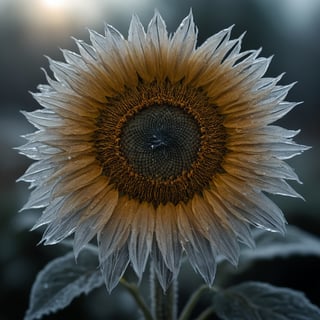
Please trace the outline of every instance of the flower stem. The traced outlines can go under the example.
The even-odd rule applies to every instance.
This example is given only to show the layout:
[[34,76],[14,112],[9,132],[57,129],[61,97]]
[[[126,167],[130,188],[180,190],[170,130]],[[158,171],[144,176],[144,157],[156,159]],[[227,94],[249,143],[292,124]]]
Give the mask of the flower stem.
[[207,290],[208,290],[208,286],[207,285],[203,285],[196,290],[189,299],[187,304],[185,306],[180,315],[179,320],[188,320],[196,304],[199,300],[202,294]]
[[141,310],[144,316],[145,320],[154,320],[154,319],[149,309],[148,308],[139,292],[138,288],[135,284],[129,283],[123,278],[120,281],[121,284],[127,289],[134,299]]
[[205,320],[209,319],[209,315],[210,317],[213,313],[214,315],[214,311],[213,307],[210,307],[206,309],[194,320]]
[[177,320],[177,281],[178,280],[174,279],[169,287],[166,292],[164,292],[157,278],[154,273],[154,269],[151,265],[150,279],[152,299],[152,307],[154,318],[156,320]]

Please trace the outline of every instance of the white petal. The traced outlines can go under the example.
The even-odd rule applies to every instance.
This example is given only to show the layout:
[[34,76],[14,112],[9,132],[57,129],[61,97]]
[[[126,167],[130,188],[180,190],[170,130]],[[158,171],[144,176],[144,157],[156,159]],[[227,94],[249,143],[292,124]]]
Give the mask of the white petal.
[[[224,64],[214,63],[208,68],[207,66],[203,73],[198,76],[197,83],[200,85],[205,85],[214,104],[219,103],[222,112],[225,113],[236,104],[236,108],[234,107],[237,111],[242,108],[239,102],[239,98],[245,89],[247,91],[252,88],[248,84],[254,85],[258,80],[250,75],[250,67],[260,52],[259,50],[254,50],[241,53],[234,57],[226,60]],[[234,42],[235,48],[240,45],[240,40]],[[246,91],[247,99],[251,98]],[[241,59],[241,62],[237,63],[237,59]],[[246,105],[245,109],[247,110],[248,106]],[[233,95],[236,97],[232,99]],[[250,99],[251,103],[253,99]]]
[[113,187],[109,185],[102,190],[99,194],[94,197],[88,206],[84,209],[82,214],[83,218],[97,215],[98,219],[97,232],[100,232],[110,218],[118,202],[119,195],[117,191],[112,188]]
[[178,231],[177,226],[175,207],[172,203],[169,203],[165,205],[160,204],[156,210],[156,220],[155,233],[158,247],[168,268],[176,275],[180,268],[182,249],[180,244]]
[[140,279],[143,273],[150,253],[153,236],[155,219],[155,213],[152,205],[145,202],[142,202],[139,206],[132,222],[131,229],[131,235],[128,244],[130,259],[134,270]]
[[90,119],[97,116],[97,104],[93,101],[84,97],[81,97],[76,94],[63,94],[56,92],[49,92],[47,93],[34,93],[32,94],[39,104],[48,109],[56,112],[57,110],[62,109],[69,113],[73,113],[73,114],[78,116],[79,119],[82,119],[84,117],[89,117]]
[[40,185],[40,186],[33,190],[30,195],[29,199],[27,202],[20,211],[26,210],[29,209],[34,209],[46,207],[50,202],[51,195],[52,189],[52,185]]
[[105,225],[101,231],[99,235],[99,248],[101,252],[101,258],[107,259],[113,252],[125,245],[128,239],[130,232],[130,226],[135,215],[138,203],[134,200],[130,200],[126,197],[122,197],[124,198],[120,198],[118,203],[114,210],[112,215]]
[[196,50],[195,57],[199,62],[206,62],[214,56],[219,46],[223,43],[228,41],[230,37],[231,29],[232,31],[233,26],[230,27],[221,31],[220,32],[215,34],[209,38]]
[[298,183],[302,183],[297,175],[289,165],[283,161],[273,157],[248,155],[249,154],[237,154],[229,153],[225,159],[225,164],[231,163],[229,164],[234,167],[235,170],[244,170],[244,171],[249,169],[257,175],[283,179],[294,180],[298,182]]
[[58,198],[51,201],[50,202],[47,206],[38,220],[31,230],[32,231],[36,229],[41,226],[48,224],[55,220],[60,209],[63,204],[64,199],[62,198]]
[[38,181],[36,180],[42,181],[49,177],[53,173],[54,169],[53,165],[45,161],[39,161],[32,163],[26,171],[17,181],[22,181],[29,182]]
[[97,53],[100,58],[104,58],[105,57],[105,53],[108,51],[107,42],[105,36],[104,36],[99,33],[95,31],[90,29],[89,31],[90,39],[94,49]]
[[261,128],[262,129],[258,131],[261,135],[265,135],[275,138],[273,137],[278,137],[291,138],[295,137],[301,130],[290,130],[277,126],[273,125],[269,125],[269,126]]
[[77,45],[80,53],[83,59],[88,63],[96,63],[97,57],[98,59],[96,51],[94,47],[84,42],[84,41],[73,38]]
[[172,272],[167,266],[164,260],[163,261],[163,256],[158,247],[155,240],[153,243],[151,253],[152,260],[153,266],[155,270],[158,280],[164,292],[167,290],[175,277],[175,276]]
[[47,93],[53,92],[54,90],[50,85],[44,84],[39,84],[37,87],[37,88],[40,92]]
[[[117,63],[117,58],[115,61],[115,55],[112,54],[112,50],[113,42],[112,38],[106,38],[100,34],[90,29],[90,39],[101,61],[99,67],[102,71],[102,75],[103,79],[102,83],[106,85],[110,88],[116,93],[122,92],[126,83],[122,73],[123,70],[119,68],[119,66]],[[105,92],[103,90],[102,93],[106,96]],[[97,76],[101,74],[98,72]]]
[[61,50],[66,61],[68,63],[78,68],[80,68],[83,70],[88,70],[87,64],[84,61],[81,56],[71,51],[63,49],[61,49]]
[[261,91],[267,91],[271,89],[275,88],[276,84],[281,80],[284,75],[284,73],[283,73],[278,76],[279,77],[271,78],[265,77],[258,80],[254,86],[253,84],[252,90]]
[[72,80],[76,81],[77,76],[75,69],[69,64],[61,62],[56,61],[48,57],[49,65],[50,63],[50,68],[54,74],[55,78],[60,82],[62,82],[65,86],[70,87],[70,83],[73,83]]
[[236,62],[237,61],[243,57],[247,56],[248,53],[244,52],[240,53],[242,42],[243,37],[244,39],[245,31],[240,37],[234,40],[235,41],[233,46],[227,53],[224,60],[223,60],[222,64],[230,66],[233,66]]
[[128,40],[130,48],[131,62],[133,64],[141,78],[142,78],[149,82],[153,80],[155,72],[155,67],[153,61],[152,53],[149,42],[147,42],[146,38],[146,34],[142,25],[137,15],[133,15],[132,18],[129,29]]
[[[74,242],[74,249],[75,257],[77,257],[83,247],[96,235],[100,235],[100,233],[103,228],[112,214],[115,207],[118,199],[112,191],[110,191],[110,187],[107,187],[94,197],[90,203],[81,212],[81,219],[75,231]],[[105,254],[104,247],[103,245],[100,245],[99,250],[101,255],[106,257],[110,254]]]
[[199,222],[199,228],[202,228],[202,232],[204,236],[208,239],[215,248],[218,254],[226,257],[232,264],[237,265],[239,256],[239,246],[236,240],[235,234],[233,232],[227,220],[227,217],[219,216],[219,212],[214,212],[214,210],[207,202],[202,196],[195,195],[192,200],[192,209],[194,216],[198,218]]
[[155,13],[148,26],[147,33],[147,39],[151,40],[155,47],[155,49],[161,51],[163,45],[167,44],[168,38],[166,27],[165,23],[158,11],[156,9]]
[[129,256],[127,246],[123,246],[122,248],[117,250],[106,259],[104,257],[100,257],[100,265],[106,286],[109,293],[116,287],[124,273],[129,263]]
[[282,160],[291,158],[302,153],[304,151],[309,149],[309,147],[297,144],[289,141],[290,142],[267,143],[258,144],[254,145],[229,146],[227,147],[231,150],[238,152],[246,152],[250,154],[269,153],[267,154],[272,155]]
[[54,112],[47,110],[43,109],[41,110],[37,110],[32,112],[28,112],[22,111],[21,112],[28,120],[34,126],[39,129],[47,127],[58,127],[62,125],[62,123],[61,118],[57,116]]
[[134,14],[133,13],[129,28],[128,35],[128,41],[133,42],[133,43],[138,42],[139,44],[140,45],[136,47],[139,48],[142,50],[146,43],[146,36],[143,25],[142,24],[138,16]]
[[252,237],[251,230],[247,222],[237,216],[235,216],[226,208],[224,204],[220,199],[220,198],[217,194],[213,192],[212,188],[204,191],[204,197],[212,207],[215,212],[228,220],[228,224],[239,240],[240,241],[250,247],[254,247],[254,241]]
[[61,217],[54,220],[49,224],[43,235],[41,242],[44,242],[45,245],[51,245],[59,243],[73,233],[79,221],[80,217],[79,212],[75,211],[71,212],[70,212],[65,216]]
[[169,43],[168,36],[165,23],[158,11],[156,11],[148,26],[146,37],[147,41],[149,44],[149,54],[147,60],[153,59],[149,62],[154,64],[155,71],[154,75],[159,81],[163,81],[167,75],[167,71],[168,67],[167,62],[167,58]]
[[61,177],[65,177],[65,178],[74,173],[78,173],[82,172],[78,170],[85,169],[96,161],[96,160],[95,156],[90,154],[82,154],[84,155],[78,157],[72,158],[69,160],[65,159],[67,160],[62,164],[62,167],[53,174],[50,178],[50,180],[54,180],[59,178]]
[[277,206],[261,192],[252,189],[245,183],[228,175],[218,176],[215,180],[216,189],[225,205],[228,209],[236,215],[239,214],[249,223],[269,231],[284,233],[285,231],[285,225],[286,221],[282,212],[278,206]]
[[59,94],[65,93],[67,94],[72,92],[68,86],[67,86],[63,83],[59,81],[56,81],[52,79],[49,76],[47,72],[44,68],[40,69],[44,72],[46,79],[48,83],[51,86],[52,90],[53,91],[46,90],[46,93],[57,92],[59,92]]
[[109,66],[114,72],[118,74],[119,78],[121,76],[122,80],[126,85],[128,87],[133,86],[131,87],[137,86],[138,78],[136,73],[136,69],[133,66],[130,60],[130,54],[128,51],[128,46],[122,35],[116,29],[109,25],[106,25],[105,28],[106,39],[108,40],[110,55],[112,58],[112,62]]
[[[238,40],[231,40],[226,43],[223,41],[216,51],[215,55],[209,58],[206,64],[202,63],[201,65],[204,69],[196,75],[190,85],[199,86],[204,86],[209,85],[206,89],[210,94],[210,98],[218,99],[216,97],[219,93],[220,90],[224,89],[224,87],[220,78],[220,77],[224,75],[229,68],[225,66],[222,62],[226,57],[227,53],[237,44]],[[218,105],[222,105],[218,100],[217,103]],[[230,82],[230,77],[228,77],[228,78]]]
[[181,80],[185,74],[185,68],[184,66],[188,63],[187,60],[195,49],[196,45],[197,37],[197,29],[194,23],[193,18],[191,10],[190,13],[182,22],[173,36],[170,42],[170,50],[169,52],[170,58],[168,70],[168,76],[171,81],[174,82]]
[[279,179],[279,177],[271,177],[259,174],[254,173],[250,167],[238,169],[237,167],[224,163],[223,167],[229,174],[242,180],[254,187],[272,194],[276,194],[286,196],[297,197],[303,199],[303,197],[299,194],[287,183],[283,179]]
[[177,210],[179,229],[183,237],[183,246],[188,256],[190,262],[195,271],[199,273],[208,285],[212,285],[215,276],[216,270],[216,260],[217,254],[212,244],[198,232],[195,231],[195,227],[192,223],[193,219],[189,219],[187,218],[193,215],[189,206],[181,203],[177,205]]
[[63,195],[67,195],[83,187],[87,186],[93,182],[97,178],[101,175],[102,169],[99,165],[92,164],[88,166],[66,176],[61,178],[56,184],[53,191],[53,196],[58,197]]
[[249,73],[252,80],[255,79],[257,80],[263,76],[267,70],[270,64],[273,57],[272,56],[268,58],[264,58],[262,57],[257,59],[251,64],[249,69],[248,70]]
[[93,238],[93,237],[97,235],[99,222],[99,216],[97,215],[93,215],[95,216],[91,216],[84,220],[82,219],[78,224],[75,230],[74,237],[74,242],[73,249],[75,257],[76,258],[77,258],[80,252]]
[[107,188],[106,182],[102,178],[96,180],[92,183],[80,189],[76,190],[68,195],[64,197],[64,203],[60,210],[63,215],[71,211],[83,209],[91,204],[96,197]]
[[70,91],[77,93],[81,96],[88,96],[105,103],[105,95],[102,84],[95,76],[95,74],[88,72],[90,70],[82,70],[71,65],[66,63],[58,62],[48,58],[50,65],[50,69],[54,72],[55,78],[65,85],[66,87],[70,88]]

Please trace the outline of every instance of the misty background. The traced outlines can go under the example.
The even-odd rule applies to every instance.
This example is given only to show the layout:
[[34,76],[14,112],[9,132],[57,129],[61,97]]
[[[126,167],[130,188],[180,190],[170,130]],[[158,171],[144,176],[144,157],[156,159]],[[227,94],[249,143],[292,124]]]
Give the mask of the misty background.
[[[47,262],[63,253],[63,249],[57,246],[50,247],[36,246],[41,238],[41,231],[28,232],[41,212],[37,211],[18,212],[27,199],[30,192],[26,183],[15,183],[16,179],[23,174],[31,161],[17,153],[13,148],[25,143],[20,136],[34,130],[23,117],[19,110],[33,111],[39,107],[28,91],[36,91],[37,85],[46,82],[41,68],[49,69],[45,55],[58,60],[62,60],[61,48],[77,51],[71,36],[89,42],[88,28],[103,33],[104,22],[113,25],[126,37],[132,13],[137,13],[146,27],[157,7],[166,22],[168,31],[173,32],[192,7],[195,21],[199,29],[199,44],[216,32],[235,24],[232,34],[233,39],[247,30],[243,43],[243,50],[263,48],[261,56],[275,55],[266,76],[275,76],[287,72],[279,84],[297,83],[288,95],[287,101],[305,101],[278,123],[289,129],[301,129],[301,133],[294,139],[299,143],[314,147],[301,156],[288,161],[295,169],[304,185],[292,184],[305,198],[306,202],[297,199],[274,197],[284,212],[289,223],[320,237],[320,162],[320,131],[319,118],[320,110],[320,0],[314,0],[161,0],[68,0],[0,0],[0,191],[0,320],[22,319],[28,305],[29,293],[36,275]],[[311,257],[258,265],[247,277],[251,280],[269,281],[277,285],[286,286],[303,291],[312,302],[320,306],[320,260]],[[89,297],[82,296],[71,304],[67,309],[44,319],[124,319],[135,307],[123,289],[118,287],[110,297],[104,288],[95,290]]]

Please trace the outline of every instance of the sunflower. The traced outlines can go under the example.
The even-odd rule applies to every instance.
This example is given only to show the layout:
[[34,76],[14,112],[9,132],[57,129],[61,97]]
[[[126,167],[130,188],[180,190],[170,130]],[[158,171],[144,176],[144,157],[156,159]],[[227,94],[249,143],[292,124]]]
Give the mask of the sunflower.
[[146,31],[136,15],[132,17],[127,40],[113,26],[105,25],[105,36],[90,30],[91,45],[76,39],[79,54],[62,49],[66,63],[49,60],[54,79],[47,76],[48,85],[41,85],[34,97],[44,108],[23,114],[39,130],[24,137],[29,141],[19,149],[21,153],[35,160],[20,179],[31,183],[33,189],[29,200],[23,209],[43,208],[43,212],[34,228],[46,225],[42,241],[46,244],[56,244],[74,233],[74,249],[75,257],[96,235],[101,268],[107,288],[111,291],[117,284],[130,263],[140,279],[149,260],[153,263],[159,281],[164,289],[177,277],[183,256],[186,255],[193,268],[211,285],[215,275],[217,257],[224,257],[236,266],[239,256],[239,242],[251,246],[255,245],[251,233],[251,226],[284,233],[286,220],[280,210],[264,193],[300,197],[285,180],[299,180],[290,166],[283,161],[301,153],[306,147],[295,143],[292,139],[298,132],[271,125],[298,104],[283,101],[292,85],[282,86],[277,84],[282,77],[271,78],[263,77],[271,60],[259,56],[260,50],[240,51],[242,37],[230,40],[231,27],[212,36],[197,47],[197,31],[191,12],[182,22],[174,34],[168,35],[165,23],[156,11]]

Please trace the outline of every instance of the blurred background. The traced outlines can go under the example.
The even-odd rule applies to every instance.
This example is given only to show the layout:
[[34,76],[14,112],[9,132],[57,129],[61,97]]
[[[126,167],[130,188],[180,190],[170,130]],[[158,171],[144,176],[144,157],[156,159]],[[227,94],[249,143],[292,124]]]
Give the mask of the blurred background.
[[[104,22],[111,24],[126,36],[132,13],[138,13],[145,27],[153,14],[154,8],[158,8],[166,22],[169,32],[173,32],[192,7],[196,23],[199,29],[199,44],[214,33],[235,23],[233,38],[247,30],[242,49],[256,49],[263,47],[262,56],[275,55],[267,76],[274,76],[286,72],[281,84],[299,81],[288,95],[288,101],[305,101],[279,123],[290,129],[303,129],[295,141],[314,147],[302,156],[289,161],[305,184],[293,186],[305,197],[306,202],[289,198],[276,200],[283,210],[289,222],[320,237],[320,166],[319,159],[320,135],[319,116],[320,88],[319,84],[320,62],[320,0],[312,0],[158,0],[0,0],[0,149],[1,153],[0,162],[0,300],[0,320],[22,319],[28,304],[30,289],[37,273],[49,261],[62,253],[58,246],[50,247],[36,246],[42,235],[38,232],[28,232],[40,212],[18,212],[27,199],[29,192],[25,183],[15,183],[16,179],[21,176],[31,162],[11,148],[24,144],[20,135],[34,131],[18,110],[31,111],[39,107],[28,91],[35,91],[38,84],[45,83],[44,73],[39,69],[49,67],[44,54],[61,61],[62,55],[59,48],[77,50],[71,36],[88,41],[88,27],[102,33]],[[311,301],[320,307],[320,260],[311,257],[256,265],[254,270],[246,275],[248,279],[266,281],[304,291]],[[136,309],[122,288],[117,288],[112,296],[107,296],[104,289],[96,290],[87,297],[80,297],[66,309],[44,319],[125,319]],[[181,302],[190,289],[182,286]]]

